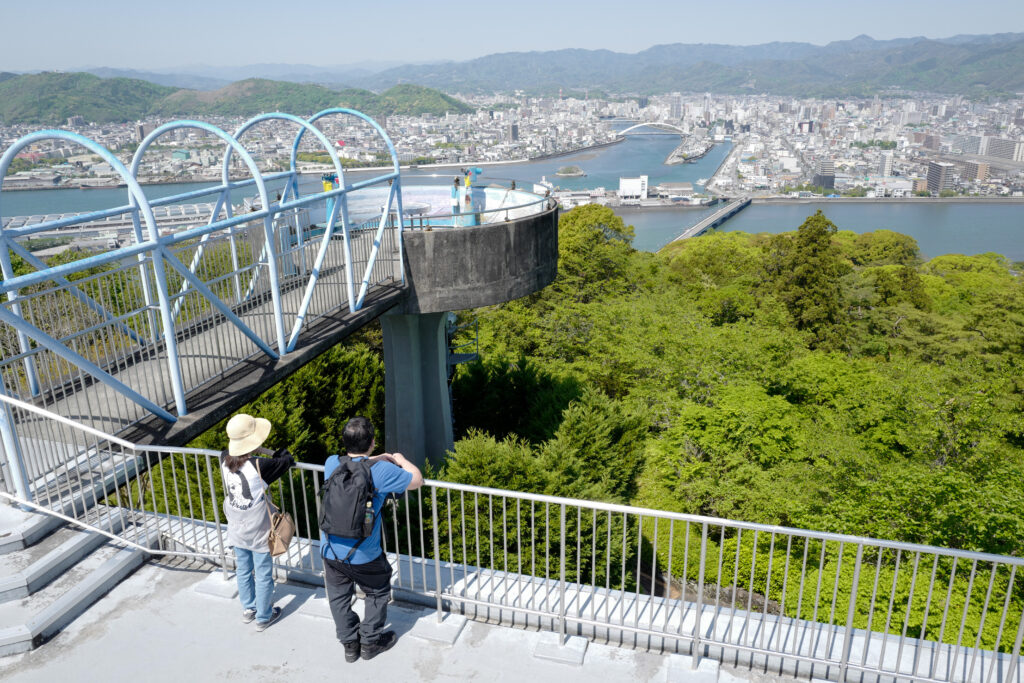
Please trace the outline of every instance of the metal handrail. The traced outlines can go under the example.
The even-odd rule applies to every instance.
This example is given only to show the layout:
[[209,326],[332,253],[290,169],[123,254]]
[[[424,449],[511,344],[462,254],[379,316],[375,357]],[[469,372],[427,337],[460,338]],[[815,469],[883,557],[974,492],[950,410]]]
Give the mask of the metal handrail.
[[[117,431],[154,415],[170,423],[189,412],[186,397],[261,352],[273,361],[294,351],[310,323],[347,307],[349,314],[362,310],[371,289],[386,281],[403,282],[401,225],[385,220],[393,205],[401,212],[401,180],[393,147],[385,131],[362,113],[332,108],[307,119],[276,113],[257,116],[232,135],[212,125],[196,121],[174,121],[158,127],[140,144],[129,169],[102,145],[76,133],[59,130],[41,131],[18,139],[0,155],[0,191],[4,170],[23,147],[38,141],[61,140],[85,147],[108,162],[123,179],[129,191],[128,204],[13,228],[0,226],[0,296],[0,330],[3,334],[0,388],[17,396],[77,414],[83,401],[98,425],[118,424]],[[306,131],[336,157],[331,144],[313,124],[317,118],[335,114],[355,116],[369,122],[383,138],[395,161],[393,171],[331,189],[300,196],[295,165],[288,172],[262,174],[238,138],[246,129],[267,119],[285,120],[301,128],[294,147]],[[160,135],[179,128],[200,129],[226,144],[221,184],[149,201],[138,181],[139,164],[148,146]],[[62,265],[48,266],[19,245],[15,238],[113,216],[125,217],[133,243]],[[152,207],[205,195],[218,197],[208,217],[170,234],[161,234]],[[346,198],[360,189],[389,184],[388,202],[373,234],[351,229]],[[0,411],[0,438],[15,452],[18,440],[43,441],[46,436],[9,420]],[[290,214],[313,208],[324,213],[326,230],[312,240],[304,230]],[[231,190],[250,187],[257,192],[262,206],[254,212],[237,214],[229,199]],[[232,154],[241,161],[252,177],[237,182],[228,176]],[[25,259],[36,271],[16,275],[8,250]],[[277,202],[269,201],[268,180],[289,180]],[[16,478],[19,497],[32,501],[32,493]],[[92,268],[100,274],[74,279]],[[208,321],[223,326],[213,334]]]
[[[461,211],[457,213],[414,214],[403,217],[403,229],[420,230],[442,228],[475,227],[483,224],[483,216],[504,214],[504,221],[508,221],[510,212],[522,211],[548,203],[546,208],[551,208],[553,200],[545,196],[535,195],[536,199],[523,203],[506,206],[500,206],[473,211]],[[514,192],[533,195],[530,191],[517,188],[488,185],[482,189],[505,189],[507,198],[509,193]],[[466,218],[472,218],[474,222],[467,222]],[[537,211],[545,210],[542,208]]]
[[79,519],[23,499],[15,495],[0,491],[0,497],[7,500],[16,506],[33,510],[42,514],[56,518],[90,532],[105,536],[119,545],[155,555],[193,557],[202,559],[217,558],[220,554],[211,552],[207,553],[178,550],[165,550],[151,547],[136,543],[118,535]]
[[[423,489],[406,493],[398,510],[386,513],[381,541],[395,570],[395,586],[431,601],[440,613],[480,607],[523,616],[564,636],[624,633],[655,638],[666,647],[693,653],[695,662],[712,651],[824,664],[843,679],[850,672],[933,683],[992,683],[1018,680],[1024,627],[1021,558],[777,526],[426,479]],[[157,530],[176,544],[193,549],[165,553],[218,559],[226,574],[228,563],[220,518],[216,450],[135,444],[0,394],[0,409],[19,411],[74,429],[70,442],[84,436],[82,465],[71,478],[83,502],[129,511],[147,533]],[[298,575],[318,577],[322,572],[316,523],[324,466],[300,463],[268,491],[298,521],[298,534],[289,551],[275,562]],[[83,507],[59,492],[48,510],[71,518]],[[108,479],[97,482],[95,472],[110,472]]]

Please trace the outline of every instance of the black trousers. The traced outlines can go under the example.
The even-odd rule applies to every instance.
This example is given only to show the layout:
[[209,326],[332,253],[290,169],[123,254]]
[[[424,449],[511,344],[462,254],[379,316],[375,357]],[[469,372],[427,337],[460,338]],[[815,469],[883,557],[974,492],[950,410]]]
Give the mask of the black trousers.
[[[364,564],[348,564],[335,559],[323,558],[324,566],[325,587],[332,615],[335,622],[338,641],[345,644],[359,639],[364,643],[373,642],[380,636],[386,623],[388,602],[390,601],[392,569],[383,552],[378,558]],[[362,623],[352,608],[353,589],[358,585],[366,595],[364,603],[365,608]]]

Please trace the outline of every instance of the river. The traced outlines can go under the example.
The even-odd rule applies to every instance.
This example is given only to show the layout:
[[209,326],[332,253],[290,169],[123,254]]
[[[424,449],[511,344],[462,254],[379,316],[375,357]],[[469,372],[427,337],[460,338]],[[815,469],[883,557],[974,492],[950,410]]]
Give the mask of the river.
[[[841,229],[865,232],[885,228],[915,237],[925,258],[947,253],[975,254],[994,251],[1014,260],[1024,260],[1024,204],[893,202],[856,204],[823,202],[806,204],[753,204],[719,228],[726,231],[779,232],[795,229],[819,207]],[[632,135],[623,143],[547,160],[486,166],[481,180],[515,180],[526,187],[544,177],[565,189],[604,188],[615,191],[620,176],[648,175],[651,187],[664,182],[691,182],[710,177],[731,149],[731,143],[718,144],[697,163],[667,166],[662,163],[680,139],[672,135]],[[91,190],[4,191],[0,197],[0,216],[10,216],[95,210],[128,203],[124,188]],[[655,252],[713,210],[705,208],[626,208],[618,210],[624,219],[635,227],[635,248]],[[405,184],[448,184],[455,175],[456,169],[415,169],[402,172]],[[209,186],[203,182],[145,186],[146,195],[153,199]],[[556,169],[569,165],[578,166],[588,175],[576,178],[556,178]],[[312,191],[320,180],[307,176],[302,185]],[[253,191],[235,192],[235,203]],[[269,184],[272,193],[280,186],[280,182]],[[353,173],[349,176],[357,178],[373,174]]]

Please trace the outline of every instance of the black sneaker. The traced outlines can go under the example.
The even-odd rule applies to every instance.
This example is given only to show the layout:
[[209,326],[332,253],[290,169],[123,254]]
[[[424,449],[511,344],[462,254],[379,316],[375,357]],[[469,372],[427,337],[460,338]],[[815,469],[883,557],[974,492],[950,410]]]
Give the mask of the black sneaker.
[[351,642],[343,643],[345,654],[345,661],[349,663],[353,663],[359,660],[361,653],[361,647],[359,639]]
[[281,614],[281,608],[274,606],[270,618],[266,621],[257,621],[256,626],[256,631],[262,632],[278,619]]
[[375,641],[369,642],[364,642],[361,647],[361,655],[362,659],[367,660],[371,659],[379,654],[388,650],[397,642],[397,637],[395,631],[387,631],[379,636]]

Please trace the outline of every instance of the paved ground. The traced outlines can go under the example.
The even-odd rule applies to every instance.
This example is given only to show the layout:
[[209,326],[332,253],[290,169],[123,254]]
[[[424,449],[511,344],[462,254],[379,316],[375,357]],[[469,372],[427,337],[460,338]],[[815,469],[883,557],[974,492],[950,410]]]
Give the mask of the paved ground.
[[[277,603],[285,608],[281,620],[263,633],[241,622],[238,600],[200,593],[197,588],[210,574],[184,563],[150,563],[135,573],[52,640],[33,652],[0,659],[0,678],[7,682],[164,681],[314,681],[341,676],[384,681],[559,681],[644,681],[691,680],[704,683],[709,679],[680,669],[690,660],[590,643],[581,666],[544,660],[534,655],[553,635],[468,621],[453,646],[417,636],[437,631],[435,613],[412,605],[392,605],[388,618],[400,637],[394,649],[370,661],[345,664],[342,648],[334,638],[333,625],[312,589],[290,585],[277,586]],[[720,681],[737,682],[723,670]],[[764,679],[747,672],[746,678]]]

